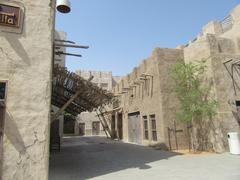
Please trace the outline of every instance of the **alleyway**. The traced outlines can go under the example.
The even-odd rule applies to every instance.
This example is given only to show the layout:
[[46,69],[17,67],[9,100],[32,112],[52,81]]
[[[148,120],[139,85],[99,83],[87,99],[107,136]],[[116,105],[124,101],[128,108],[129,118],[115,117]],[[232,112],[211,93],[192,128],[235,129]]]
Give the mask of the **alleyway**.
[[173,153],[165,152],[145,147],[118,142],[99,137],[83,137],[81,138],[69,138],[64,140],[64,144],[60,153],[55,153],[51,155],[50,164],[50,176],[49,180],[83,180],[87,179],[106,180],[240,180],[240,156],[235,156],[227,154],[215,155],[184,156]]

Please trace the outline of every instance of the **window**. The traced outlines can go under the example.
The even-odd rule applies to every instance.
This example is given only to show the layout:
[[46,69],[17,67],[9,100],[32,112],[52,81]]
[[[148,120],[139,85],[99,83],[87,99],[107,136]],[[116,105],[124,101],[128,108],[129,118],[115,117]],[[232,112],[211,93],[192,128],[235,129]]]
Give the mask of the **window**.
[[152,132],[152,139],[153,141],[157,141],[157,131],[156,126],[157,128],[156,124],[156,120],[155,115],[150,115],[151,128]]
[[148,140],[149,138],[148,127],[148,123],[147,116],[143,116],[144,130],[144,139]]
[[236,106],[239,107],[240,105],[240,101],[236,101]]
[[147,87],[146,91],[147,95],[148,96],[149,96],[150,88],[150,80],[148,78],[146,81]]
[[150,90],[150,79],[145,78],[144,81],[145,79],[144,88],[144,94],[147,96],[149,96]]

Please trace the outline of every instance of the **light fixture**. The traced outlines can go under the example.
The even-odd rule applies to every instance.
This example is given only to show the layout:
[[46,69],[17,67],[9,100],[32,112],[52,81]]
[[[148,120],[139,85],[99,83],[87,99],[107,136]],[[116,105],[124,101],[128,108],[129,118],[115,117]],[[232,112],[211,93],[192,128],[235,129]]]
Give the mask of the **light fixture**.
[[56,6],[58,11],[62,13],[69,13],[71,10],[71,4],[69,0],[57,0],[57,5]]

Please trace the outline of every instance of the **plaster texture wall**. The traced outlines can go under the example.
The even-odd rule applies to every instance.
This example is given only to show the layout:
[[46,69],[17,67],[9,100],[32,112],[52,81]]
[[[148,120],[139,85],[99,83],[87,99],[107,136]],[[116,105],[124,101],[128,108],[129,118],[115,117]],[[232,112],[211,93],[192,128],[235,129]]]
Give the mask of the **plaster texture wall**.
[[[64,115],[62,114],[57,118],[59,121],[59,128],[58,126],[59,130],[60,143],[62,144],[64,135],[63,131],[64,129],[63,130],[64,126]],[[52,113],[56,113],[59,109],[58,107],[51,105],[51,111]]]
[[[79,128],[78,124],[81,123],[85,123],[85,135],[87,136],[91,136],[92,134],[92,123],[95,122],[99,122],[99,119],[96,113],[95,112],[89,113],[91,112],[84,112],[80,114],[77,118],[77,129],[74,131],[76,132],[75,135],[79,135]],[[100,134],[98,135],[105,136],[105,133],[101,124],[100,125]]]
[[25,10],[23,29],[21,33],[12,33],[4,31],[0,26],[0,57],[1,61],[0,70],[0,81],[7,81],[8,85],[7,90],[7,101],[6,105],[7,109],[5,123],[4,142],[3,147],[4,153],[2,176],[2,180],[48,180],[49,142],[50,103],[51,95],[51,83],[52,61],[52,48],[54,27],[53,26],[55,6],[53,0],[19,0],[13,1],[5,0],[1,0],[1,3],[9,4],[17,6],[22,6]]
[[[56,64],[62,67],[65,67],[66,65],[66,55],[56,55],[55,53],[54,58],[54,65],[56,65]],[[64,116],[63,114],[58,117],[59,123],[59,129],[60,143],[64,142],[63,141],[63,132],[64,120]],[[54,36],[55,40],[67,40],[67,33],[63,31],[55,31],[55,32]],[[66,47],[60,47],[60,49],[57,49],[55,48],[54,52],[62,51],[62,52],[66,53]],[[51,107],[51,112],[52,110],[54,114],[55,113],[59,110],[59,108],[53,105]],[[62,44],[62,42],[59,42],[57,41],[58,44]]]
[[[173,128],[173,122],[176,121],[174,112],[176,111],[177,107],[177,101],[176,96],[171,88],[173,84],[172,80],[169,73],[171,66],[179,62],[183,62],[183,51],[178,49],[156,48],[148,59],[145,59],[138,67],[134,68],[133,72],[122,79],[122,81],[112,90],[116,94],[120,94],[119,99],[120,102],[119,107],[122,107],[123,121],[123,140],[129,142],[128,125],[128,115],[135,112],[139,112],[140,116],[142,137],[141,137],[143,145],[157,145],[161,148],[165,149],[169,148],[169,141],[168,136],[167,127]],[[153,141],[150,118],[150,115],[155,115],[156,119],[157,131],[157,141]],[[143,116],[147,116],[148,120],[148,125],[149,139],[144,139]],[[186,147],[185,134],[178,135],[179,147]],[[180,123],[176,127],[182,128]]]
[[[54,64],[57,64],[62,67],[65,67],[66,63],[66,55],[60,54],[62,55],[55,55],[54,60]],[[67,33],[63,31],[55,31],[55,40],[63,40],[63,41],[65,40],[66,42],[67,38]],[[60,52],[66,53],[66,47],[60,47],[60,49],[56,49],[55,47],[55,52],[62,51]],[[55,41],[59,44],[64,44],[61,42]]]
[[94,83],[100,87],[106,90],[111,91],[113,86],[112,85],[112,72],[96,71],[79,70],[77,70],[76,73],[77,74],[87,80],[92,76],[95,77],[90,81],[93,83]]
[[[234,93],[234,89],[232,84],[232,80],[230,76],[225,68],[223,63],[233,58],[233,63],[240,59],[240,48],[239,44],[240,30],[240,5],[238,5],[230,14],[227,18],[231,20],[228,23],[228,28],[224,30],[224,22],[213,21],[208,24],[203,28],[202,32],[194,42],[189,43],[187,47],[184,47],[184,59],[186,63],[192,62],[193,63],[200,60],[205,60],[208,69],[206,73],[205,83],[211,88],[209,96],[217,100],[219,104],[217,113],[210,126],[210,122],[206,122],[206,129],[209,128],[207,135],[210,140],[210,144],[208,148],[213,150],[217,152],[222,152],[228,150],[227,133],[234,131],[239,131],[239,126],[236,120],[233,116],[231,105],[230,106],[229,102],[235,102],[239,98],[237,94]],[[228,64],[228,68],[232,65]],[[238,81],[240,77],[236,77]]]
[[[104,89],[108,91],[112,91],[113,85],[120,81],[120,77],[116,77],[112,76],[112,72],[98,71],[97,71],[78,70],[75,73],[87,80],[92,76],[94,76],[94,77],[91,82]],[[79,123],[85,123],[85,135],[90,136],[88,135],[92,135],[92,123],[95,122],[99,122],[99,119],[96,113],[94,112],[83,112],[77,117],[77,121],[75,129],[75,135],[79,135]],[[105,132],[104,131],[102,125],[100,125],[100,133],[99,135],[105,136]]]
[[[198,61],[205,60],[207,67],[207,71],[204,78],[204,83],[209,89],[209,97],[216,99],[219,103],[217,114],[212,121],[206,121],[204,125],[205,133],[204,138],[208,139],[205,146],[205,150],[212,150],[218,152],[223,152],[228,150],[227,133],[233,131],[240,131],[239,125],[233,115],[233,110],[231,104],[234,104],[236,100],[239,100],[239,90],[237,87],[237,94],[235,94],[231,78],[223,64],[228,60],[233,59],[232,64],[240,59],[240,4],[231,11],[229,16],[222,21],[211,21],[205,26],[197,37],[186,45],[180,45],[175,49],[168,49],[158,48],[154,50],[152,56],[143,61],[141,65],[133,69],[132,73],[126,76],[114,87],[113,92],[117,95],[120,102],[118,107],[122,108],[123,118],[123,132],[124,141],[128,141],[129,137],[128,132],[128,114],[134,112],[140,112],[141,118],[146,115],[148,117],[152,114],[156,114],[157,124],[157,128],[158,142],[153,142],[150,135],[149,140],[144,140],[143,133],[143,119],[141,119],[142,139],[142,144],[146,145],[157,144],[168,146],[169,139],[166,127],[173,127],[173,120],[176,120],[175,113],[178,108],[178,104],[176,96],[173,90],[173,83],[169,75],[169,68],[178,62],[191,63]],[[176,128],[184,130],[184,132],[177,135],[180,148],[187,147],[186,127],[177,121]],[[197,136],[197,125],[194,125],[195,136]],[[239,81],[240,77],[236,75],[236,80]],[[147,77],[147,80],[143,81],[140,79]],[[148,123],[150,133],[150,123]],[[174,139],[170,139],[174,144]],[[144,76],[148,74],[152,76]],[[198,142],[195,146],[199,146]]]

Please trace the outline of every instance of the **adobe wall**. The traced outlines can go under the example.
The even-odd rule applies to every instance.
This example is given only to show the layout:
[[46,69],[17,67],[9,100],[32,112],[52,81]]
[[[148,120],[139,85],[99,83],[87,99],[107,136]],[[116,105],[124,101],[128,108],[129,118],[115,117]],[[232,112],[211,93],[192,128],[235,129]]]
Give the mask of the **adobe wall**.
[[[102,71],[97,71],[81,70],[77,70],[76,73],[77,74],[83,78],[87,80],[92,76],[94,77],[91,81],[91,82],[107,91],[112,91],[114,80],[118,81],[119,77],[116,77],[116,78],[112,76],[112,72]],[[84,112],[77,116],[77,121],[75,129],[75,135],[79,135],[79,123],[85,123],[85,135],[90,136],[88,135],[92,135],[92,123],[95,122],[100,122],[96,112]],[[100,125],[100,133],[99,135],[105,136],[105,133],[101,124]]]
[[[155,114],[157,121],[159,143],[166,143],[168,140],[166,127],[173,127],[173,120],[176,119],[175,114],[178,107],[177,98],[173,91],[173,85],[167,69],[178,62],[183,62],[187,63],[205,60],[207,67],[206,75],[204,78],[204,83],[209,89],[209,97],[216,99],[219,103],[217,114],[212,121],[205,121],[205,136],[208,140],[205,145],[205,150],[213,150],[217,152],[222,152],[228,150],[227,137],[227,133],[231,131],[239,131],[239,126],[231,111],[237,111],[233,107],[235,101],[240,99],[240,89],[237,88],[237,94],[235,94],[231,78],[224,66],[223,63],[230,59],[233,59],[233,63],[240,59],[240,5],[238,5],[230,14],[227,18],[222,21],[212,21],[202,28],[202,32],[193,40],[186,45],[177,46],[178,50],[174,49],[165,49],[159,48],[155,49],[151,57],[146,60],[139,66],[133,70],[133,72],[125,77],[114,87],[113,92],[117,95],[121,103],[119,106],[123,109],[123,122],[124,140],[128,142],[128,114],[139,111],[141,117],[147,115]],[[177,129],[185,129],[184,133],[178,134],[180,147],[186,147],[187,143],[186,131],[186,127],[181,124],[177,123]],[[138,84],[135,82],[143,73],[153,75],[153,87],[151,90],[151,81]],[[142,90],[142,95],[138,87],[145,86],[146,83],[149,88]],[[149,141],[143,140],[143,144],[152,144],[151,137]],[[194,126],[193,130],[197,135],[197,126]],[[240,74],[237,78],[236,81],[240,81]],[[141,129],[143,129],[143,124],[141,118]],[[149,91],[154,92],[150,97]]]
[[[66,55],[62,54],[58,55],[55,54],[54,60],[54,64],[58,64],[59,66],[64,67],[66,66]],[[67,33],[63,31],[55,31],[55,39],[57,40],[61,40],[66,41],[67,39]],[[66,47],[59,47],[59,49],[56,49],[55,47],[55,52],[61,52],[66,53]],[[60,44],[62,43],[60,42],[56,41]]]
[[[122,112],[123,114],[123,141],[129,141],[128,128],[128,114],[136,112],[140,112],[140,116],[142,137],[142,144],[147,145],[158,145],[162,148],[168,148],[169,145],[167,127],[173,128],[173,121],[176,120],[175,113],[177,106],[177,100],[175,94],[171,88],[173,84],[172,80],[169,73],[171,67],[178,62],[182,62],[183,56],[183,52],[182,50],[162,48],[156,48],[150,57],[142,62],[138,67],[134,68],[133,72],[122,79],[120,83],[113,90],[115,94],[121,94],[119,97],[120,102],[121,102],[119,106],[123,108]],[[150,115],[155,115],[157,124],[157,141],[153,141],[151,131],[151,124],[149,119]],[[144,139],[143,120],[143,115],[148,117],[149,140]],[[179,135],[179,147],[186,147],[186,141],[185,134],[181,134],[183,135]],[[179,123],[176,128],[184,128]],[[139,80],[143,77],[146,77],[146,80]],[[121,93],[125,91],[125,93]]]
[[[93,83],[99,86],[100,87],[104,88],[106,90],[111,91],[113,86],[112,85],[112,72],[98,71],[79,70],[77,70],[76,73],[77,74],[87,80],[92,76],[95,77],[90,81]],[[105,85],[107,86],[102,86]]]
[[17,6],[21,6],[25,11],[23,30],[18,32],[9,32],[1,26],[0,29],[0,57],[1,61],[0,70],[0,81],[7,81],[7,101],[6,103],[7,111],[6,115],[3,150],[4,157],[3,161],[2,180],[48,180],[49,144],[49,134],[50,112],[52,57],[52,48],[54,28],[53,26],[55,6],[54,1],[50,0],[19,0],[13,1],[5,0],[1,0],[1,3]]
[[[93,135],[92,132],[92,123],[95,122],[99,122],[99,119],[96,113],[94,112],[82,112],[79,116],[78,114],[77,121],[77,128],[75,132],[76,132],[75,135],[79,135],[79,123],[85,123],[85,134],[86,136],[90,136]],[[100,134],[98,135],[103,135],[104,137],[105,133],[101,124],[100,125]]]
[[[236,120],[233,116],[232,111],[233,110],[229,102],[235,102],[235,100],[239,99],[239,93],[235,95],[231,77],[230,76],[224,66],[224,62],[225,62],[233,58],[233,62],[240,59],[240,45],[239,41],[240,37],[240,5],[233,10],[228,18],[231,23],[226,26],[224,22],[213,21],[208,24],[204,27],[202,31],[195,41],[190,42],[187,46],[183,48],[184,52],[184,60],[186,63],[199,61],[200,60],[205,60],[207,65],[207,69],[205,81],[206,85],[210,87],[210,97],[217,100],[219,104],[217,114],[214,119],[208,132],[208,137],[210,140],[209,149],[212,149],[217,152],[222,152],[228,150],[227,133],[233,131],[239,131],[239,126]],[[209,126],[210,121],[206,126]],[[232,66],[228,64],[228,67]]]
[[[55,53],[54,58],[54,65],[58,64],[57,65],[59,66],[64,67],[66,66],[66,55],[60,54],[62,55],[56,55]],[[59,131],[60,143],[64,142],[63,141],[63,137],[64,119],[64,115],[59,115],[57,119],[59,120]],[[67,33],[63,31],[55,31],[55,35],[54,36],[55,40],[67,40]],[[66,53],[66,47],[59,47],[59,49],[57,49],[55,48],[54,52],[62,51],[62,52]],[[51,111],[52,113],[56,113],[59,109],[59,108],[53,105],[51,107]]]

